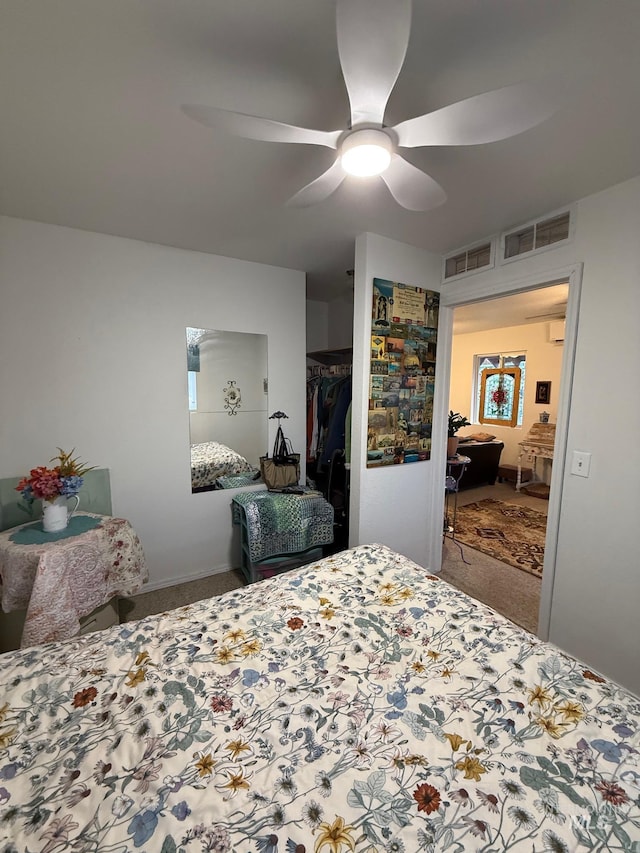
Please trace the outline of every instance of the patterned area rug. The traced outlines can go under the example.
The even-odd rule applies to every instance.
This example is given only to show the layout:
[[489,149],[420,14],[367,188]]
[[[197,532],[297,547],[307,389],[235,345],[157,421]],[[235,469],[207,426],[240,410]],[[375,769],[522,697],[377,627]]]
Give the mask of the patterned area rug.
[[547,518],[545,514],[529,508],[506,503],[492,499],[486,499],[481,501],[458,507],[456,522],[456,539],[461,542],[492,557],[541,578],[543,568],[545,535]]

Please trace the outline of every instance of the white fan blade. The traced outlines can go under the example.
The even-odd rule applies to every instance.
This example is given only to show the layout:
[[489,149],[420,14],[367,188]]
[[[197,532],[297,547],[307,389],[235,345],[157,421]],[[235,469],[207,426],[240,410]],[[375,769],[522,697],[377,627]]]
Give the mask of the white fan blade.
[[339,156],[332,166],[316,179],[304,187],[299,191],[287,202],[287,206],[304,207],[309,206],[322,201],[334,192],[342,182],[346,176],[341,164]]
[[530,129],[548,119],[559,108],[559,98],[548,87],[531,83],[522,83],[484,93],[453,104],[428,114],[402,122],[393,128],[398,137],[398,145],[406,147],[426,146],[471,145],[487,143],[509,138]]
[[294,126],[272,120],[203,105],[183,105],[182,110],[187,116],[206,126],[222,130],[246,138],[272,142],[299,143],[321,145],[335,149],[342,130],[328,132]]
[[351,127],[364,122],[382,125],[386,104],[403,64],[409,39],[411,15],[411,0],[339,0],[337,8],[337,33],[339,57],[351,107]]
[[394,154],[389,167],[381,176],[395,199],[399,204],[407,209],[416,211],[432,209],[444,203],[447,197],[442,187],[432,178],[405,160],[399,154]]

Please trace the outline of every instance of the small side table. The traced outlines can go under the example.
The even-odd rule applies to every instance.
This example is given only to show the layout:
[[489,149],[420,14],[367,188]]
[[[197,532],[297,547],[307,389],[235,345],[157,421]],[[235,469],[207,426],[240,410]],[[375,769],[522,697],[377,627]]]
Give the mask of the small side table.
[[520,492],[522,485],[522,458],[526,453],[533,459],[531,485],[541,481],[537,471],[537,458],[547,459],[553,462],[556,424],[542,423],[534,423],[526,437],[519,444],[520,448],[518,459],[518,467],[516,483],[516,491]]
[[101,608],[117,595],[133,595],[149,578],[142,547],[137,535],[126,519],[81,512],[73,516],[67,529],[58,533],[48,534],[43,531],[41,522],[32,522],[0,532],[0,589],[2,609],[7,614],[22,610],[26,611],[20,646],[24,647],[73,637],[79,633],[82,618]]
[[[465,471],[471,462],[471,458],[458,454],[454,457],[447,458],[447,473],[445,479],[445,509],[444,536],[448,533],[452,534],[452,539],[455,539],[455,529],[457,510],[458,495],[460,482]],[[454,495],[453,502],[453,515],[450,521],[449,505],[450,495]]]

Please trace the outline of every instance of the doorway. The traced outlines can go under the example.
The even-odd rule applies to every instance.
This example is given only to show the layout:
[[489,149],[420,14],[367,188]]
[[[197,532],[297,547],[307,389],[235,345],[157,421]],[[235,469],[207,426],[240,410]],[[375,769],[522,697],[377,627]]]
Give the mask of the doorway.
[[[449,409],[469,416],[472,425],[460,430],[458,454],[471,461],[461,477],[456,502],[459,508],[457,538],[444,538],[442,577],[534,634],[537,629],[551,467],[551,460],[535,458],[535,464],[523,454],[523,487],[516,489],[516,472],[521,449],[519,444],[534,428],[554,432],[560,381],[568,287],[567,282],[454,309]],[[518,394],[511,398],[503,391],[499,406],[492,402],[490,391],[484,390],[483,377],[514,366],[518,372]],[[543,381],[547,394],[541,403],[536,390]]]
[[[483,310],[497,306],[499,298],[517,294],[525,294],[568,282],[568,295],[566,307],[565,330],[559,387],[557,396],[556,425],[553,466],[551,472],[544,554],[543,578],[539,584],[539,600],[537,633],[543,640],[548,637],[559,518],[565,462],[569,410],[582,270],[579,264],[568,267],[545,280],[541,275],[518,281],[501,280],[497,277],[470,290],[468,281],[448,284],[441,294],[441,325],[439,335],[444,351],[452,353],[454,310],[459,307],[473,305]],[[443,419],[448,411],[449,391],[451,384],[451,364],[444,378],[445,395],[439,406]],[[532,498],[537,505],[539,498]]]

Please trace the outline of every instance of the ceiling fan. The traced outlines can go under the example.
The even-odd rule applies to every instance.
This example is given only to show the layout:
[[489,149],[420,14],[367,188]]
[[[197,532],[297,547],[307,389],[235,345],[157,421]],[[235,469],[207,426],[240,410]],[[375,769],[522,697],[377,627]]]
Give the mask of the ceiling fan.
[[386,105],[404,62],[410,34],[411,0],[337,0],[337,43],[342,72],[350,102],[351,120],[348,130],[323,131],[299,127],[268,119],[204,105],[182,105],[185,115],[203,124],[247,138],[265,141],[322,145],[339,151],[331,167],[293,196],[287,204],[302,207],[322,201],[337,189],[348,173],[362,177],[380,175],[397,202],[408,210],[428,210],[446,201],[446,193],[435,180],[403,158],[397,149],[425,146],[477,145],[505,139],[532,128],[549,117],[556,109],[551,92],[540,85],[518,84],[481,94],[387,128],[383,122]]

